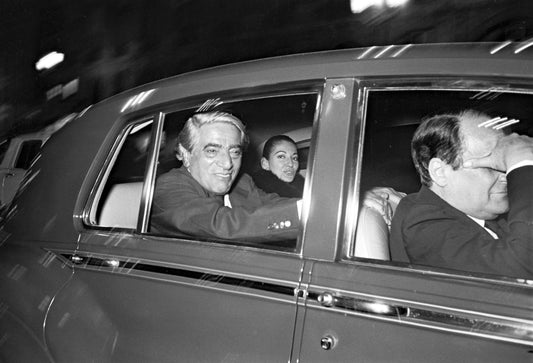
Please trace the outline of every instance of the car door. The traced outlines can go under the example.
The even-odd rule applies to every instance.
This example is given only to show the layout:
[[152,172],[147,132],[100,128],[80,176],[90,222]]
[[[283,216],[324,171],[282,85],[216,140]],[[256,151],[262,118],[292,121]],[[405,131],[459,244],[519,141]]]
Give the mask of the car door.
[[[318,88],[312,87],[262,92],[258,96],[229,95],[215,99],[201,97],[131,116],[119,122],[102,153],[95,163],[95,176],[88,178],[86,202],[80,204],[82,220],[79,245],[76,251],[56,251],[75,271],[72,279],[56,298],[47,319],[46,334],[52,354],[59,361],[76,361],[94,359],[117,362],[148,361],[166,362],[183,361],[290,361],[292,356],[294,329],[298,307],[297,301],[303,297],[299,289],[304,261],[301,257],[301,237],[296,241],[281,241],[273,245],[243,240],[236,241],[181,235],[174,236],[152,233],[150,225],[150,206],[155,181],[161,173],[180,166],[174,151],[177,134],[185,122],[196,110],[223,104],[247,121],[251,142],[258,144],[270,135],[313,125],[319,97]],[[253,164],[259,155],[248,155],[246,164]],[[74,343],[65,345],[67,339]]]
[[[514,277],[476,274],[466,271],[447,270],[426,266],[407,265],[377,256],[358,256],[356,246],[378,240],[378,232],[359,238],[359,231],[365,228],[364,221],[358,217],[365,192],[376,186],[384,186],[408,193],[417,191],[419,182],[410,158],[410,139],[421,118],[439,111],[469,108],[490,109],[494,114],[520,120],[514,131],[532,136],[531,84],[513,85],[506,79],[446,79],[437,77],[432,79],[351,80],[347,79],[331,80],[329,87],[346,90],[345,100],[353,99],[356,106],[350,110],[350,101],[340,102],[333,92],[325,93],[323,109],[344,108],[345,112],[332,112],[337,121],[330,120],[325,114],[321,121],[326,124],[338,123],[338,128],[328,128],[329,137],[337,142],[328,144],[321,132],[317,149],[318,153],[330,146],[333,156],[341,152],[336,145],[345,145],[346,162],[329,168],[326,175],[315,174],[318,189],[330,190],[329,201],[324,197],[318,204],[339,203],[339,228],[330,232],[329,243],[305,245],[304,255],[316,258],[302,284],[307,296],[299,358],[303,362],[386,362],[460,362],[530,362],[532,358],[533,334],[533,293],[530,280]],[[312,216],[308,223],[321,223]],[[339,123],[341,119],[350,120],[349,124]]]

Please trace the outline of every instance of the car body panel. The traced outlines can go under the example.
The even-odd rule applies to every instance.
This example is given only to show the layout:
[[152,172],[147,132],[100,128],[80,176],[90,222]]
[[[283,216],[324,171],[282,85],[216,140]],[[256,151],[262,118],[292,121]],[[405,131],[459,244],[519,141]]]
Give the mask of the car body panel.
[[[306,361],[496,361],[500,360],[529,361],[533,344],[532,290],[530,281],[453,274],[397,264],[356,259],[349,256],[350,240],[357,219],[359,168],[365,120],[365,87],[388,85],[393,88],[402,81],[431,80],[428,84],[446,88],[513,90],[533,84],[533,48],[516,51],[521,45],[510,45],[494,52],[498,44],[440,45],[378,47],[300,55],[248,62],[189,73],[135,88],[91,107],[55,134],[44,146],[40,159],[28,170],[27,182],[5,216],[0,256],[3,270],[1,301],[26,328],[45,359],[56,361]],[[319,85],[321,95],[313,128],[304,195],[300,242],[294,251],[279,251],[216,241],[153,236],[143,230],[103,228],[86,224],[86,211],[107,162],[125,126],[135,120],[158,117],[173,105],[217,97],[221,94],[241,95],[278,93],[301,84]]]
[[[234,356],[246,361],[262,361],[267,360],[290,361],[294,322],[296,314],[296,298],[303,261],[298,258],[263,254],[245,250],[237,251],[232,247],[206,243],[189,244],[173,240],[138,238],[131,235],[116,236],[99,233],[83,234],[78,250],[69,252],[56,250],[56,254],[68,259],[75,257],[79,260],[72,264],[76,272],[68,287],[60,292],[52,312],[57,311],[58,316],[72,305],[78,308],[69,321],[70,328],[50,329],[51,341],[61,341],[76,334],[82,342],[93,329],[76,329],[90,316],[104,316],[93,311],[97,305],[113,319],[101,330],[111,332],[116,337],[112,346],[106,346],[113,361],[152,360],[172,362],[178,357],[183,360],[220,361],[230,359]],[[56,355],[67,361],[76,355],[75,349],[70,356],[64,356],[66,349],[62,348]],[[85,293],[92,293],[98,304],[87,304]],[[202,346],[203,341],[210,341],[209,350]],[[84,295],[74,294],[71,289],[84,291]],[[79,300],[72,301],[72,295],[78,295]],[[109,342],[99,342],[103,346]]]

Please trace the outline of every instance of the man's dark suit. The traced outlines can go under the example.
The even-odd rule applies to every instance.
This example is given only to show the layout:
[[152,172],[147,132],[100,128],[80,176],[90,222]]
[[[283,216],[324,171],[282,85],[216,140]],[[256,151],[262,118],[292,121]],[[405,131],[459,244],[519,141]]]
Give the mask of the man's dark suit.
[[168,235],[184,234],[199,237],[212,237],[226,239],[237,239],[257,242],[296,239],[299,228],[298,213],[296,203],[297,199],[282,198],[275,194],[268,194],[256,187],[251,177],[246,174],[241,175],[234,183],[229,193],[229,197],[232,208],[224,206],[223,196],[213,194],[202,187],[184,167],[178,169],[174,169],[162,175],[157,179],[152,210],[151,227],[152,232]]
[[477,272],[524,278],[533,278],[533,166],[524,166],[510,172],[507,177],[508,183],[508,193],[510,209],[505,220],[498,221],[499,230],[495,230],[500,239],[495,239],[482,227],[462,212],[454,208],[425,186],[420,191],[403,198],[395,212],[392,223],[391,236],[391,254],[392,260],[473,272]]

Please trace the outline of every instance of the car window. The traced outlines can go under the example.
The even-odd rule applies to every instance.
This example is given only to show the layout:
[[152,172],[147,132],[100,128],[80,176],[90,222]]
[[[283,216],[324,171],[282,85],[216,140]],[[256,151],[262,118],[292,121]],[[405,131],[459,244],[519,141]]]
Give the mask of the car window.
[[[423,119],[440,114],[451,114],[470,109],[482,112],[492,117],[507,118],[512,124],[503,128],[506,133],[514,132],[526,135],[533,136],[533,95],[526,93],[485,90],[452,90],[408,89],[402,90],[370,89],[367,94],[367,110],[364,118],[363,151],[359,157],[361,161],[359,198],[357,198],[360,212],[357,229],[352,238],[351,255],[358,258],[366,258],[382,262],[405,263],[409,260],[395,261],[395,256],[391,254],[391,223],[374,209],[365,207],[365,196],[376,187],[387,187],[406,194],[416,193],[421,190],[421,180],[414,166],[411,154],[411,140],[415,131]],[[477,275],[468,265],[463,270],[455,266],[449,269],[442,266],[434,266],[430,264],[408,264],[413,268],[432,269],[460,274]],[[396,203],[389,203],[395,212]],[[401,233],[410,233],[399,227]],[[433,239],[424,243],[435,243]]]
[[[302,158],[299,171],[302,191],[308,165],[307,160],[310,144],[312,127],[317,107],[318,93],[303,92],[287,95],[273,95],[226,101],[218,99],[201,99],[195,106],[166,111],[159,124],[157,146],[152,146],[153,123],[137,121],[133,124],[125,126],[125,130],[108,160],[112,160],[105,174],[104,183],[95,195],[89,224],[102,227],[137,229],[143,186],[148,181],[152,187],[146,205],[145,213],[149,219],[146,224],[146,228],[140,228],[139,232],[164,237],[207,241],[228,244],[235,244],[291,251],[296,250],[297,238],[275,238],[267,243],[251,238],[227,238],[197,235],[177,231],[169,232],[159,230],[153,227],[152,221],[154,192],[161,177],[176,170],[182,170],[182,161],[177,159],[176,150],[177,138],[186,121],[195,113],[216,111],[229,113],[239,118],[245,125],[249,141],[248,147],[244,150],[238,179],[250,180],[255,184],[258,172],[261,168],[261,147],[268,138],[275,135],[287,135],[293,139]],[[150,163],[150,149],[154,152],[154,164]],[[285,221],[281,221],[277,228],[285,228]],[[181,212],[190,213],[185,207]],[[154,171],[153,176],[148,168]],[[120,202],[127,199],[128,203]],[[275,222],[271,225],[276,228]]]
[[20,151],[15,164],[15,168],[25,169],[24,170],[28,169],[32,161],[39,152],[41,148],[42,144],[42,140],[29,140],[23,142],[20,148]]
[[[245,124],[250,143],[243,152],[242,163],[239,175],[234,183],[236,185],[249,179],[263,188],[261,177],[257,174],[261,168],[261,146],[270,136],[294,134],[294,130],[305,130],[295,142],[299,143],[303,139],[308,142],[311,137],[311,127],[313,123],[317,100],[317,94],[300,94],[287,96],[273,96],[226,102],[208,100],[203,104],[216,104],[215,108],[203,107],[203,112],[217,111],[229,113],[239,118]],[[188,119],[197,112],[197,108],[167,113],[165,117],[163,132],[164,142],[160,149],[157,168],[157,175],[156,190],[153,203],[157,203],[158,183],[174,173],[182,171],[186,168],[177,160],[176,151],[176,142],[178,134]],[[195,235],[181,231],[171,231],[157,226],[157,221],[153,223],[156,207],[153,207],[149,233],[166,236],[177,236],[181,238],[215,241],[222,243],[234,243],[254,245],[255,236],[240,238],[226,238],[210,236]],[[277,237],[267,243],[261,243],[260,247],[286,250],[295,250],[297,242],[296,238],[287,239]],[[277,227],[283,229],[283,220]],[[265,189],[265,193],[272,193],[272,190]],[[239,224],[238,217],[235,223]],[[245,206],[251,208],[252,204]],[[247,199],[247,204],[252,199]],[[238,205],[231,208],[239,208]],[[305,172],[306,163],[303,168]],[[303,181],[301,185],[303,190]]]
[[102,177],[102,182],[96,190],[96,195],[89,214],[88,224],[104,227],[136,229],[140,207],[142,190],[152,136],[153,119],[137,121],[128,125],[118,139],[110,157],[110,162]]

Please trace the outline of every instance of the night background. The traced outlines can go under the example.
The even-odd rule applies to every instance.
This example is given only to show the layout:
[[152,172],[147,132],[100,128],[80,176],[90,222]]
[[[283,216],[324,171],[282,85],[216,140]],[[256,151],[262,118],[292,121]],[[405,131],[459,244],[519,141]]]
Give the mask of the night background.
[[[116,0],[111,1],[99,0],[1,0],[0,7],[0,140],[25,132],[38,130],[68,113],[80,111],[89,105],[127,89],[152,81],[192,70],[234,62],[296,53],[377,45],[444,42],[523,41],[533,38],[533,0],[451,0],[447,1],[409,0],[402,6],[375,6],[355,11],[349,0]],[[36,71],[35,63],[51,50],[65,54],[64,61],[49,70]]]

